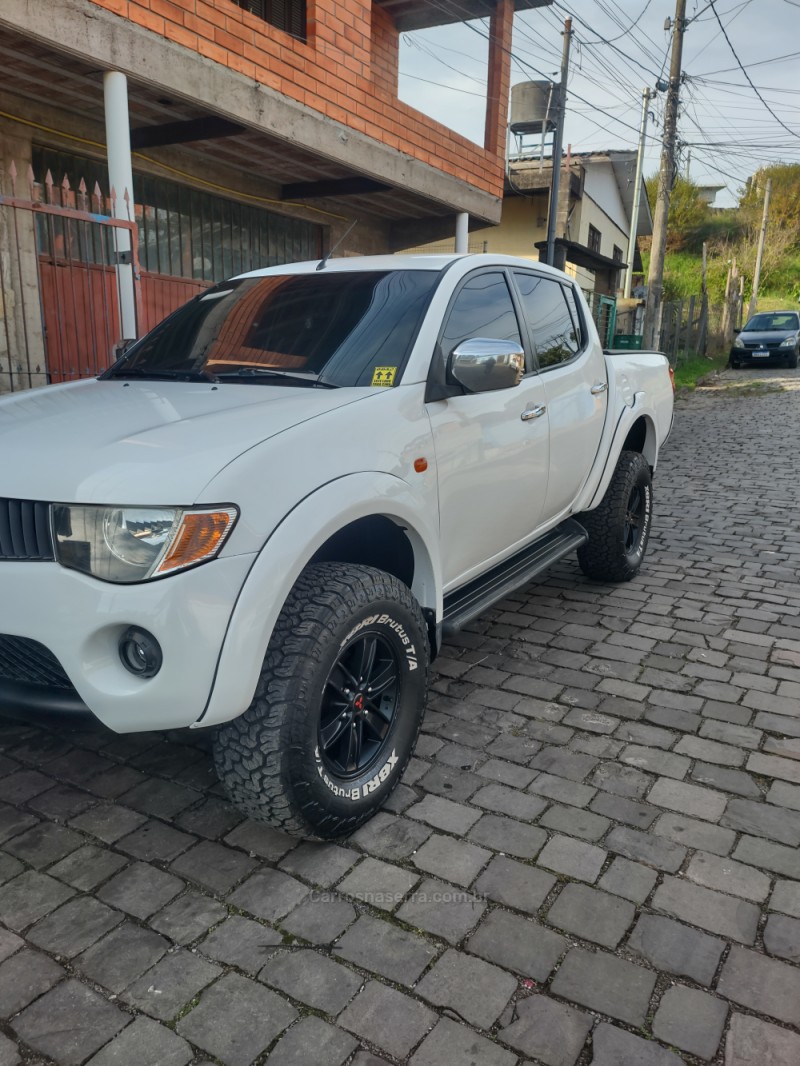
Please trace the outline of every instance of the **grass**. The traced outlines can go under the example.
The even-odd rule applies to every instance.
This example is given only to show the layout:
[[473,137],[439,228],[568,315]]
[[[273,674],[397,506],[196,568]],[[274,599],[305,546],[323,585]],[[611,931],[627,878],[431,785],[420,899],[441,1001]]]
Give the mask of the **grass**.
[[679,358],[675,368],[675,383],[677,388],[693,389],[711,374],[724,368],[727,363],[727,354],[706,357],[693,355],[686,359]]

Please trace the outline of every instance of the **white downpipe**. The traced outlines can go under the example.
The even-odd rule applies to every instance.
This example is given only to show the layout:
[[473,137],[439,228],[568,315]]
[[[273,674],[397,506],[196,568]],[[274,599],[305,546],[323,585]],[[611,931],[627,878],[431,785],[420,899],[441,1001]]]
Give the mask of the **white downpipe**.
[[[109,174],[109,185],[116,193],[113,209],[114,217],[132,222],[134,201],[127,86],[127,79],[124,74],[114,71],[106,71],[103,76],[107,158]],[[122,340],[135,339],[137,335],[136,307],[132,264],[116,263],[116,272],[119,298]],[[126,229],[115,229],[117,252],[123,254],[131,251],[130,234]]]
[[456,254],[464,254],[468,252],[469,224],[469,214],[465,212],[457,213],[456,219],[455,250]]

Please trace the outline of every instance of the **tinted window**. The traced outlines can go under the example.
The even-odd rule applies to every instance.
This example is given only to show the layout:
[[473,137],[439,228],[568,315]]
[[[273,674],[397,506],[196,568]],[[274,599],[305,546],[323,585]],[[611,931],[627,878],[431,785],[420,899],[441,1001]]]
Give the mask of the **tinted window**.
[[566,286],[562,289],[570,311],[574,326],[576,339],[579,351],[584,346],[586,338],[582,323],[582,318],[578,306],[574,291],[570,286]]
[[436,271],[395,271],[377,272],[317,272],[306,275],[276,275],[225,282],[185,305],[152,331],[111,369],[111,373],[158,373],[208,374],[225,380],[238,373],[240,381],[266,380],[265,371],[281,371],[340,386],[397,384],[423,314],[440,276]]
[[442,348],[446,356],[464,340],[471,338],[485,338],[501,340],[511,340],[522,347],[522,342],[518,322],[505,277],[499,273],[486,273],[475,276],[466,282],[455,299],[442,334]]
[[573,322],[567,303],[564,287],[557,281],[533,274],[516,273],[515,278],[519,288],[524,309],[536,350],[539,366],[543,368],[551,367],[572,359],[582,346],[577,324]]

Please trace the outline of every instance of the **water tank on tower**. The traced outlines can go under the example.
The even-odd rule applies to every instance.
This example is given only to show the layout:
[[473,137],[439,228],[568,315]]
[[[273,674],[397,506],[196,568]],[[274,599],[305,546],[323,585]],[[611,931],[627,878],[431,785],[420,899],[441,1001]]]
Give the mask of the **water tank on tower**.
[[559,86],[555,83],[544,81],[528,81],[515,84],[511,90],[510,129],[513,134],[518,135],[540,133],[544,130],[551,131],[555,128],[555,124]]

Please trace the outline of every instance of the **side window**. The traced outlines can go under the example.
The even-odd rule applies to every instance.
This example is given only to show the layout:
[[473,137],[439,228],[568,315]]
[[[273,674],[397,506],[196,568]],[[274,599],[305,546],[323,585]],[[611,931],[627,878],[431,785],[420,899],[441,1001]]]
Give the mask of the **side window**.
[[586,342],[587,337],[582,324],[582,318],[575,295],[574,290],[569,286],[564,286],[564,293],[571,315],[573,322],[578,350],[582,349]]
[[442,334],[441,347],[446,357],[460,343],[466,339],[478,337],[501,340],[512,340],[522,347],[522,341],[518,322],[506,280],[501,272],[479,274],[469,279],[460,290],[452,306]]
[[523,306],[535,347],[540,368],[546,369],[571,360],[580,350],[582,345],[579,322],[574,322],[568,306],[566,289],[556,280],[527,273],[515,273],[515,279],[519,288]]

